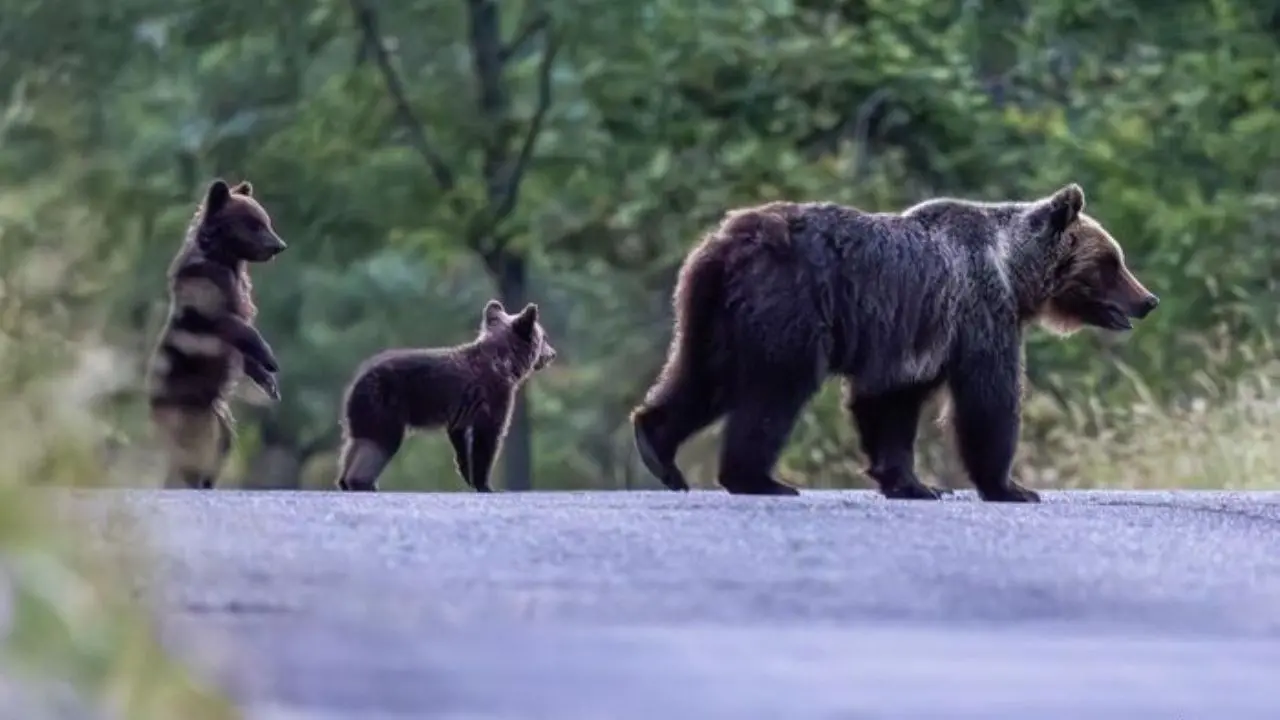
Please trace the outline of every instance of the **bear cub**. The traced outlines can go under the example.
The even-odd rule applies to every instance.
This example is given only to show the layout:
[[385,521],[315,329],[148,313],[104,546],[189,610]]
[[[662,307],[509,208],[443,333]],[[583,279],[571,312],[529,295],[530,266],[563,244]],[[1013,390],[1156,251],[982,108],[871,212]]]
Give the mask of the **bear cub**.
[[1159,303],[1126,267],[1122,248],[1098,221],[1084,213],[1084,190],[1074,183],[1031,201],[980,202],[937,197],[896,213],[870,213],[832,203],[775,202],[732,211],[685,257],[673,295],[674,331],[662,372],[632,416],[635,443],[646,469],[675,491],[689,488],[674,459],[682,443],[726,414],[718,483],[733,494],[794,495],[798,490],[773,478],[773,470],[800,413],[828,376],[837,375],[845,382],[845,404],[869,461],[867,472],[887,498],[938,499],[942,492],[921,482],[914,472],[914,448],[921,409],[936,391],[947,391],[961,459],[982,500],[1036,503],[1040,496],[1009,478],[1020,429],[1023,333],[1031,322],[1063,335],[1087,325],[1114,331],[1128,330]]
[[147,388],[151,418],[170,461],[166,487],[213,488],[233,443],[234,423],[227,399],[246,374],[273,403],[281,398],[275,376],[280,367],[269,345],[252,324],[256,315],[248,264],[269,261],[286,249],[264,208],[253,197],[253,186],[247,181],[233,187],[218,178],[210,186],[168,271],[169,313],[149,363]]
[[500,301],[490,300],[484,307],[478,335],[471,343],[442,348],[401,348],[382,351],[361,362],[344,394],[342,416],[343,439],[336,485],[342,491],[376,491],[377,479],[401,446],[407,431],[444,427],[454,450],[457,470],[468,486],[481,493],[491,492],[490,473],[508,429],[516,393],[531,374],[548,366],[557,355],[538,320],[538,306],[531,303],[516,315],[508,314]]

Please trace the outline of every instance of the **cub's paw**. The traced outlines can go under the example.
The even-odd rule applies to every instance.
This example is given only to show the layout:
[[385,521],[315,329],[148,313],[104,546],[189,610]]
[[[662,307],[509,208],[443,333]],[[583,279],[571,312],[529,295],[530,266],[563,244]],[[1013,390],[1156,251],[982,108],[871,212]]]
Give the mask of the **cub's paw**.
[[282,397],[278,382],[274,375],[268,375],[263,381],[261,386],[266,395],[274,402],[279,402]]

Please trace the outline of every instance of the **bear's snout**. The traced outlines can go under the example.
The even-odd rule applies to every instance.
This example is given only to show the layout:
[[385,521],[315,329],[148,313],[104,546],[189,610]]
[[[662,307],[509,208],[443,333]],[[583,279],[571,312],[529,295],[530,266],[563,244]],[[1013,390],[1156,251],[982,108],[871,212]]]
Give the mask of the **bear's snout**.
[[544,346],[540,352],[535,364],[535,369],[540,370],[551,364],[557,357],[557,351],[553,348],[549,346]]
[[1151,292],[1126,268],[1122,266],[1119,287],[1116,299],[1117,303],[1129,318],[1141,320],[1150,314],[1159,305],[1159,298]]
[[1139,319],[1143,319],[1156,309],[1160,302],[1158,296],[1149,293],[1143,298],[1134,304],[1130,311],[1131,318]]
[[265,250],[268,257],[272,257],[284,251],[289,246],[277,235],[270,233],[264,240]]

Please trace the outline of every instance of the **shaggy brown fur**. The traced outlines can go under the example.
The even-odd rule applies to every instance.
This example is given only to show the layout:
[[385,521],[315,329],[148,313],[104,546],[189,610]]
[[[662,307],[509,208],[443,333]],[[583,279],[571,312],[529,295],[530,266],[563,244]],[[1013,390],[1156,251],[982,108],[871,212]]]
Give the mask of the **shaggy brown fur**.
[[170,304],[169,316],[160,335],[149,367],[148,388],[151,417],[170,459],[166,487],[213,488],[233,443],[234,421],[226,399],[243,372],[274,402],[280,397],[274,374],[280,369],[270,348],[252,324],[257,311],[252,301],[248,262],[266,262],[286,248],[262,206],[252,196],[252,185],[246,181],[232,189],[221,179],[213,181],[168,272]]
[[774,479],[771,473],[799,414],[828,375],[846,379],[846,403],[870,462],[868,473],[888,498],[939,498],[940,491],[921,482],[914,473],[914,448],[920,411],[931,395],[945,387],[952,403],[960,452],[971,481],[985,500],[1033,502],[1039,497],[1009,478],[1019,430],[1022,339],[1026,324],[1037,321],[1060,333],[1085,325],[1124,331],[1159,303],[1127,269],[1119,246],[1097,221],[1082,213],[1085,193],[1074,183],[1036,201],[988,203],[942,198],[923,202],[900,213],[868,213],[835,204],[778,202],[731,212],[685,258],[674,295],[675,328],[664,370],[632,417],[637,448],[647,468],[673,490],[689,489],[673,458],[689,437],[727,414],[718,482],[731,493],[792,495],[798,491]]
[[343,443],[336,486],[343,491],[377,491],[377,479],[400,448],[407,430],[444,427],[455,452],[456,468],[465,482],[479,492],[491,492],[489,476],[508,428],[516,392],[530,375],[551,363],[557,356],[538,320],[538,306],[529,303],[518,315],[508,315],[499,300],[489,300],[484,309],[478,337],[470,343],[446,348],[395,349],[380,352],[361,363],[346,391],[343,406]]

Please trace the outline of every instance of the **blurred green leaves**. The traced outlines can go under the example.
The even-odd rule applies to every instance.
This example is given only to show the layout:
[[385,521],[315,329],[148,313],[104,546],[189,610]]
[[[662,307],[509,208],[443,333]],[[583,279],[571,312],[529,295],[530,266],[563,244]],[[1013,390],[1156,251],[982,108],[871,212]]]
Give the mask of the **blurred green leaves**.
[[[163,270],[210,176],[252,179],[291,251],[255,273],[263,328],[286,362],[283,405],[269,413],[244,412],[247,453],[258,429],[314,458],[324,478],[341,388],[360,357],[385,345],[460,343],[472,334],[478,305],[499,291],[478,251],[502,247],[528,262],[528,296],[540,302],[563,358],[554,371],[534,380],[536,475],[541,486],[617,485],[633,470],[624,418],[661,362],[669,331],[669,294],[676,267],[693,240],[731,206],[776,199],[826,199],[889,211],[941,192],[984,199],[1039,196],[1073,180],[1085,186],[1089,211],[1113,230],[1141,279],[1164,299],[1160,310],[1123,342],[1091,332],[1061,342],[1033,332],[1027,365],[1034,385],[1061,398],[1094,393],[1121,404],[1136,391],[1116,365],[1130,365],[1160,399],[1176,400],[1207,361],[1203,337],[1224,333],[1242,347],[1269,330],[1276,308],[1280,53],[1268,9],[1238,0],[1098,3],[803,0],[705,3],[544,0],[501,4],[500,35],[511,44],[545,10],[561,44],[550,75],[553,98],[511,214],[496,228],[484,220],[497,171],[484,165],[496,132],[514,154],[537,107],[541,41],[536,31],[506,52],[501,81],[510,112],[497,127],[480,114],[468,2],[369,2],[412,114],[455,181],[443,189],[426,162],[348,1],[261,0],[244,13],[202,0],[128,0],[107,10],[75,0],[54,4],[0,0],[0,97],[9,98],[1,127],[0,178],[24,199],[45,193],[110,230],[111,282],[99,283],[92,298],[110,308],[110,331],[144,346],[162,311]],[[837,484],[860,482],[844,418],[823,395],[785,461]],[[393,467],[399,487],[440,486],[437,467],[411,457]],[[1215,365],[1230,374],[1247,364],[1240,358]]]

